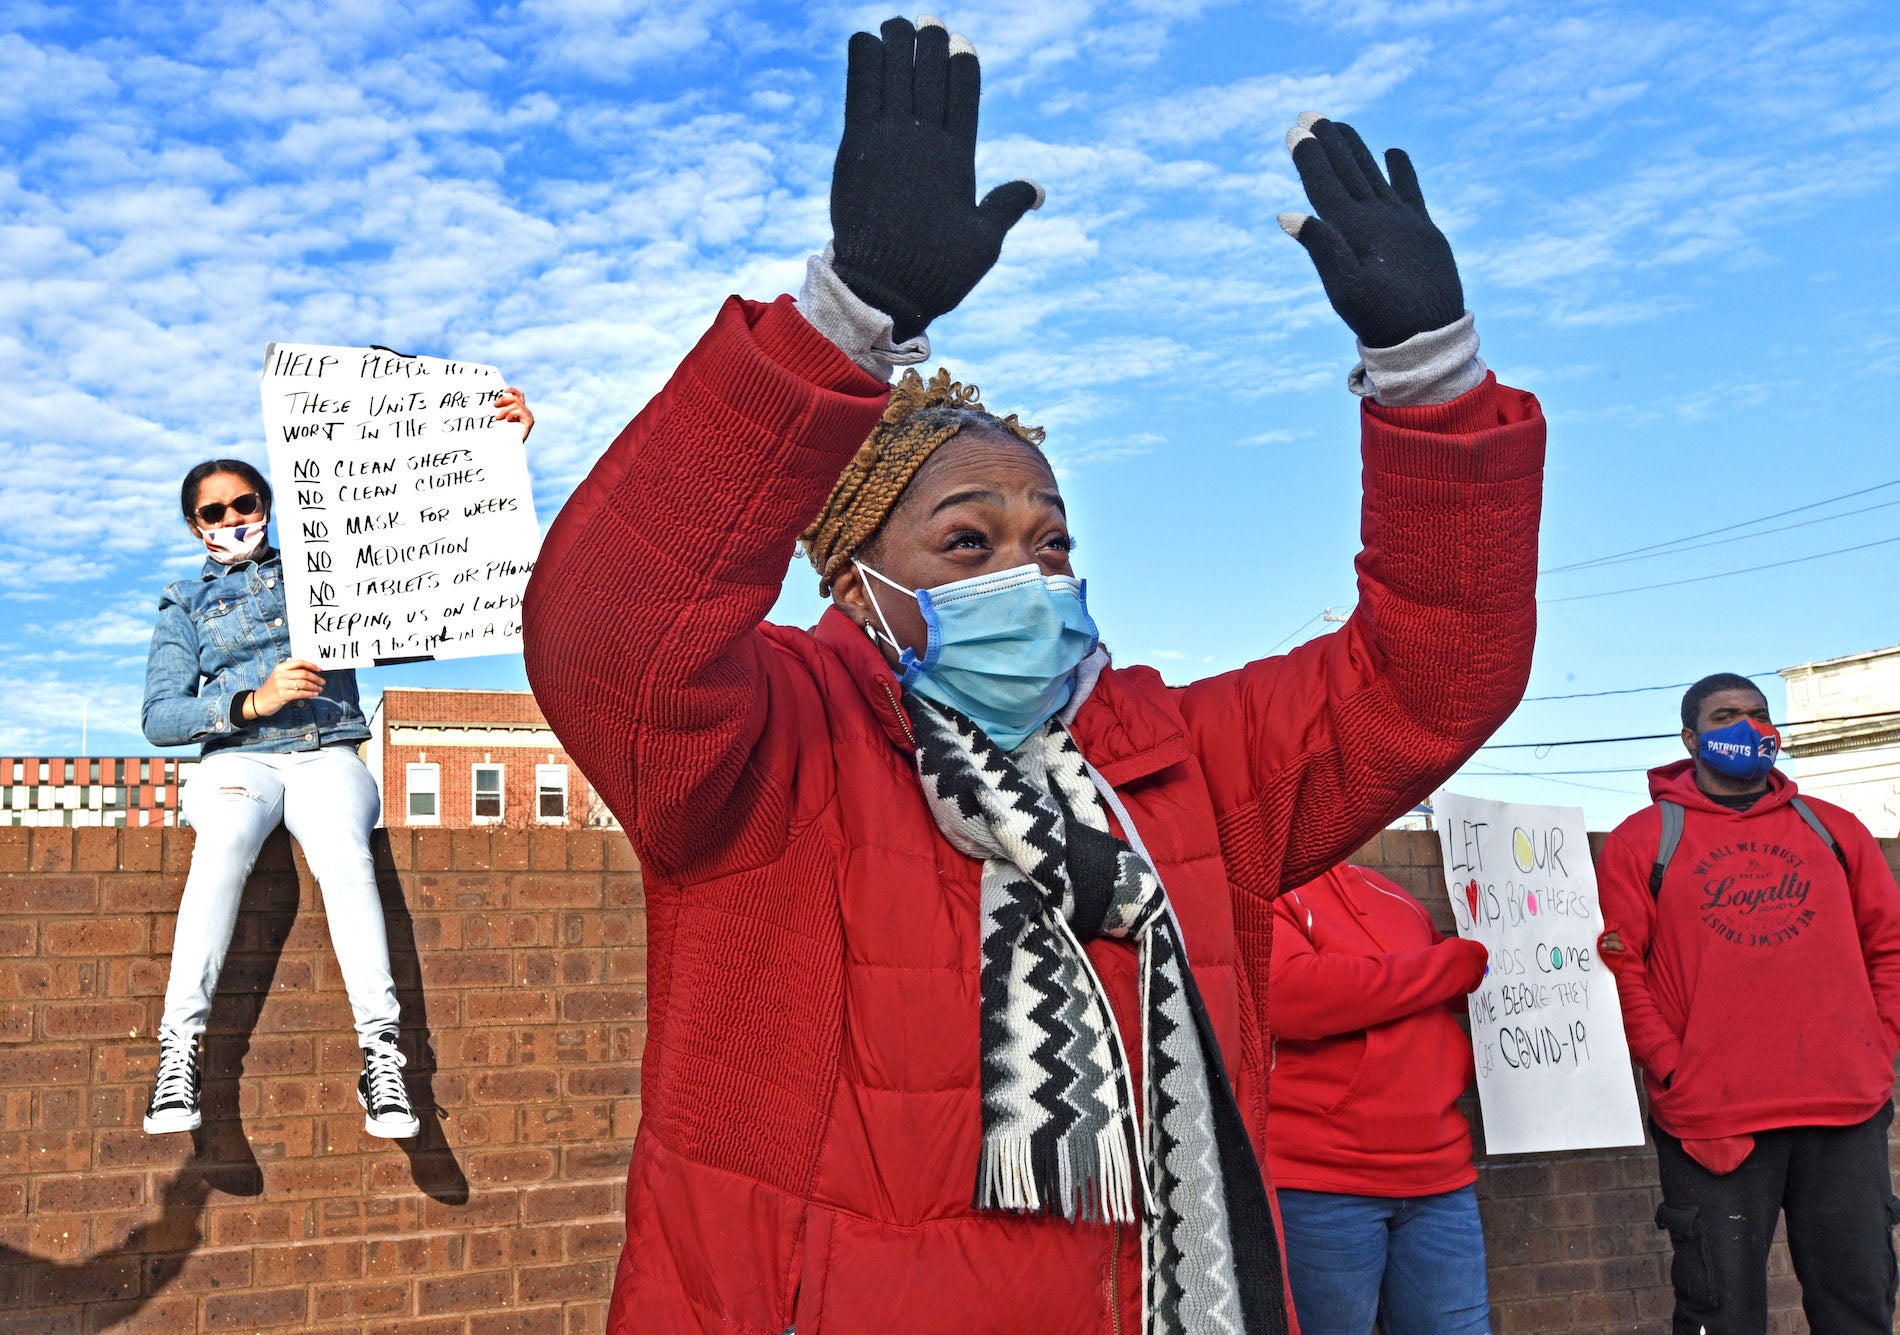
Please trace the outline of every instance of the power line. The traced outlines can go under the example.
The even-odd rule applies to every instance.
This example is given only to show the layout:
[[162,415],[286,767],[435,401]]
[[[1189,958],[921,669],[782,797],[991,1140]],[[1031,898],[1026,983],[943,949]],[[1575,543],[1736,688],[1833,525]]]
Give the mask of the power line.
[[[1674,556],[1687,552],[1720,546],[1785,532],[1899,506],[1900,500],[1892,500],[1834,514],[1714,540],[1662,550],[1615,557],[1608,557],[1563,568],[1567,571],[1599,568],[1613,565]],[[1560,573],[1555,570],[1541,573]]]
[[1501,777],[1513,777],[1556,780],[1561,776],[1636,774],[1646,773],[1657,766],[1623,766],[1574,769],[1542,772],[1505,770],[1493,767],[1491,771]]
[[[1622,796],[1629,796],[1628,790],[1608,787],[1604,785],[1578,782],[1561,778],[1550,778],[1549,781],[1567,787],[1610,793]],[[1507,770],[1471,761],[1471,767],[1488,772],[1488,777],[1516,777],[1545,778],[1549,776]]]
[[[1646,773],[1657,766],[1644,766],[1602,767],[1539,772],[1506,770],[1493,766],[1481,766],[1499,777],[1550,778],[1555,781],[1558,776],[1601,775]],[[1837,775],[1895,768],[1892,760],[1832,770],[1811,777],[1819,779],[1829,779]],[[1790,757],[1798,761],[1803,758],[1797,755]]]
[[1487,743],[1478,750],[1517,749],[1549,750],[1560,747],[1664,740],[1677,737],[1679,733],[1651,734],[1541,742],[1505,743]]
[[1323,608],[1320,612],[1316,613],[1265,651],[1264,657],[1274,653],[1324,616],[1327,610]]
[[[1477,749],[1481,751],[1501,749],[1527,749],[1544,750],[1570,746],[1607,744],[1675,739],[1680,736],[1680,731],[1667,733],[1535,742],[1503,743],[1487,743]],[[1803,728],[1821,724],[1840,723],[1880,718],[1890,718],[1900,714],[1898,709],[1873,711],[1852,715],[1790,721],[1781,726],[1789,728]]]
[[1900,542],[1900,535],[1874,541],[1795,558],[1710,574],[1637,586],[1552,598],[1540,598],[1539,603],[1544,605],[1599,598],[1672,587],[1725,578],[1798,564]]
[[[1668,690],[1687,689],[1694,682],[1680,682],[1640,687],[1523,697],[1521,703],[1570,700],[1625,695]],[[1773,670],[1740,674],[1752,678],[1779,675]]]
[[1819,508],[1900,485],[1900,478],[1811,503],[1663,541],[1540,571],[1540,574],[1555,574],[1594,566],[1724,533]]

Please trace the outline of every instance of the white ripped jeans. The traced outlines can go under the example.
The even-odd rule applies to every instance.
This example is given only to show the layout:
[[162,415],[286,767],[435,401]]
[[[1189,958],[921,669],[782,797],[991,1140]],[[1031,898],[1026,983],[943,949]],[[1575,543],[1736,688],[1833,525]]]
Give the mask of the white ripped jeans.
[[178,914],[161,1030],[192,1038],[204,1031],[216,983],[235,928],[242,892],[264,841],[281,822],[296,840],[318,883],[332,941],[361,1038],[398,1028],[399,1010],[390,968],[385,924],[368,840],[380,813],[380,796],[367,769],[351,747],[338,746],[303,752],[218,751],[203,760],[181,794],[181,805],[197,836]]

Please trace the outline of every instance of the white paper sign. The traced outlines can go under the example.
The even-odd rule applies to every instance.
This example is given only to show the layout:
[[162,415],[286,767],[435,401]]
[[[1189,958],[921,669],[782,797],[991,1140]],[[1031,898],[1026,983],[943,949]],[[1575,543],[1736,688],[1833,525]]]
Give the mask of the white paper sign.
[[1616,987],[1596,948],[1603,921],[1582,809],[1505,803],[1441,792],[1432,801],[1458,935],[1484,943],[1490,953],[1488,973],[1468,1004],[1486,1149],[1493,1155],[1639,1145],[1644,1137]]
[[495,367],[368,349],[273,343],[266,350],[261,389],[294,655],[330,668],[520,652],[522,600],[540,543],[520,425],[496,420],[493,403],[507,384]]

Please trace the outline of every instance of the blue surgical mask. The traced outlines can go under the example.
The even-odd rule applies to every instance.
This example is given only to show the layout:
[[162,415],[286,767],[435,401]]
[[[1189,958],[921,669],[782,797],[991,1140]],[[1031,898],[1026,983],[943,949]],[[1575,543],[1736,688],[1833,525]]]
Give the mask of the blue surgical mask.
[[1764,778],[1774,767],[1780,750],[1780,734],[1770,725],[1761,724],[1752,719],[1743,718],[1730,725],[1698,734],[1698,757],[1719,774],[1740,781],[1751,782]]
[[[908,647],[899,651],[900,684],[969,718],[1005,751],[1011,750],[1067,705],[1075,690],[1076,669],[1098,644],[1097,628],[1086,608],[1086,583],[1071,576],[1045,576],[1035,563],[913,591],[856,561],[860,573],[916,598],[927,628],[925,654],[920,658]],[[889,644],[899,648],[869,583],[865,586]]]

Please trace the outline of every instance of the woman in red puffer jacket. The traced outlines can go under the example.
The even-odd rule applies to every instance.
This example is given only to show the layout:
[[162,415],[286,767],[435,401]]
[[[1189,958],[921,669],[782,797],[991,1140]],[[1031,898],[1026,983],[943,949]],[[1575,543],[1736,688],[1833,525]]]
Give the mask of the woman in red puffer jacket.
[[[1336,634],[1179,689],[1146,668],[1110,664],[1071,564],[1067,515],[1037,431],[984,411],[973,388],[889,371],[929,356],[922,330],[974,287],[1039,189],[1018,181],[975,200],[976,56],[935,23],[853,37],[826,255],[813,258],[800,301],[729,301],[662,391],[610,447],[548,532],[525,606],[527,670],[548,719],[627,830],[644,868],[650,1009],[623,1250],[608,1323],[613,1332],[1037,1332],[1290,1330],[1276,1225],[1260,1158],[1265,1139],[1265,995],[1274,897],[1331,864],[1452,772],[1513,708],[1530,667],[1544,426],[1535,401],[1484,370],[1451,257],[1400,154],[1389,186],[1349,128],[1303,117],[1292,151],[1319,217],[1286,216],[1362,343],[1364,509],[1357,612]],[[835,604],[812,632],[765,624],[799,534]],[[1161,552],[1166,535],[1125,534]]]

